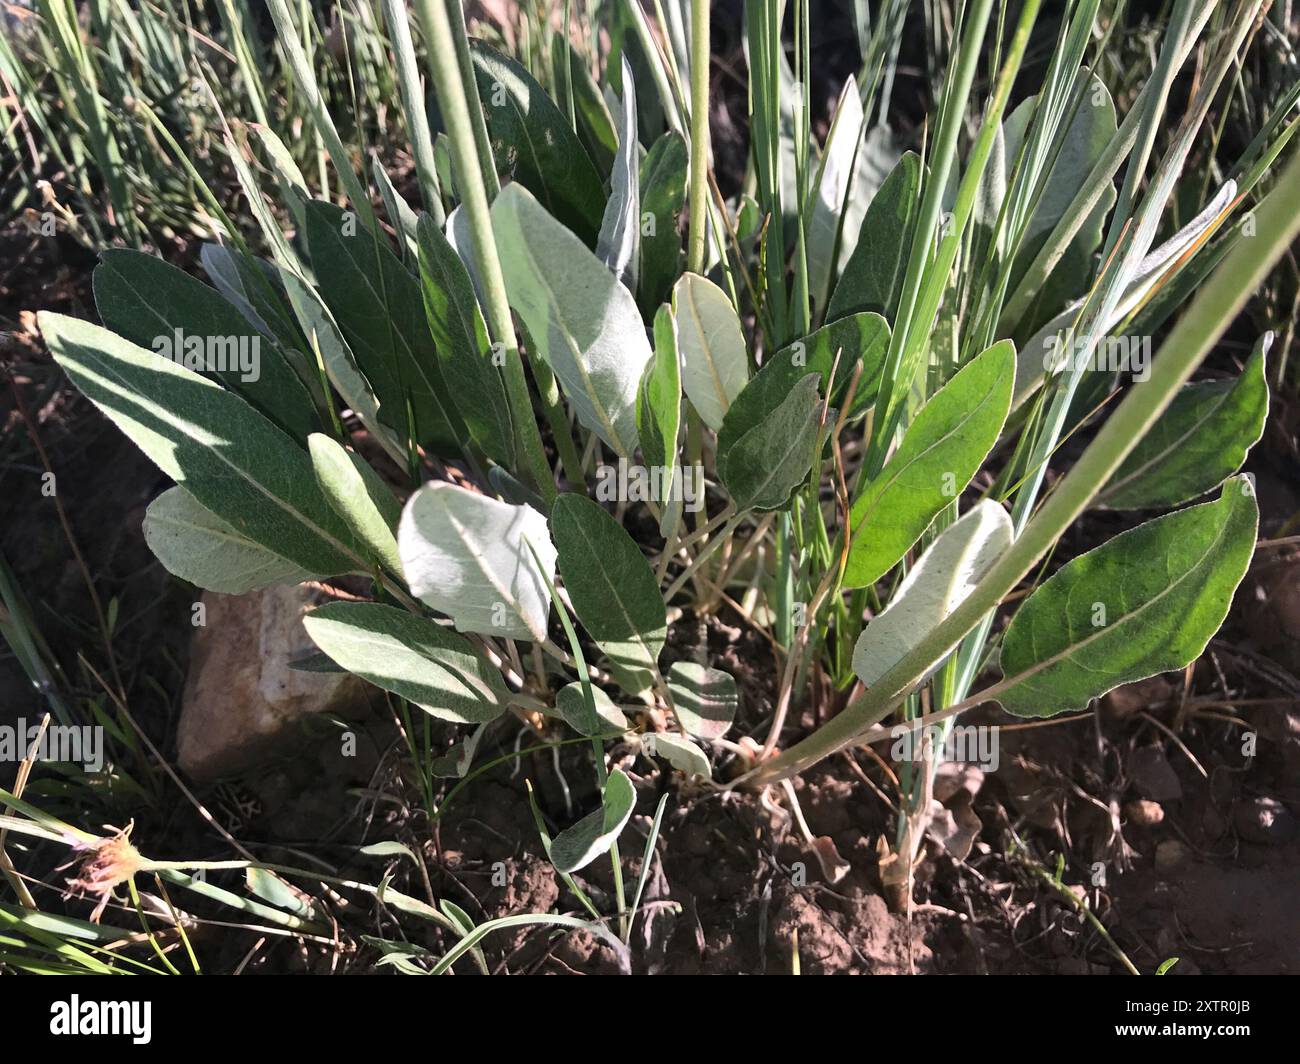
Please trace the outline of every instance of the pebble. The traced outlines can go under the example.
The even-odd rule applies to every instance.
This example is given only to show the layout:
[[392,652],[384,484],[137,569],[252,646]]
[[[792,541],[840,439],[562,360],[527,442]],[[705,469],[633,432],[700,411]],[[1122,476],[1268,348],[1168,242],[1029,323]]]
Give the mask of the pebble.
[[1279,845],[1292,841],[1300,830],[1296,817],[1280,802],[1273,798],[1259,797],[1254,799],[1238,801],[1233,807],[1233,823],[1239,834],[1248,841],[1268,845]]
[[1143,827],[1152,827],[1161,823],[1165,816],[1163,807],[1157,802],[1143,799],[1127,802],[1124,807],[1124,815],[1130,823]]

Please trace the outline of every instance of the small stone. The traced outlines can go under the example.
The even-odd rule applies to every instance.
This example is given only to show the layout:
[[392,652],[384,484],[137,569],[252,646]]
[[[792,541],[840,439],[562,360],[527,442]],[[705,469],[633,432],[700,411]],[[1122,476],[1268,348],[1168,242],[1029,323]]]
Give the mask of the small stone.
[[1143,799],[1131,801],[1124,805],[1124,814],[1129,823],[1142,827],[1153,827],[1160,824],[1165,816],[1163,808],[1158,802]]
[[195,629],[177,733],[178,762],[182,770],[200,783],[240,773],[269,756],[280,741],[292,736],[295,724],[309,716],[328,712],[346,717],[368,702],[365,682],[347,673],[322,673],[294,670],[289,662],[316,650],[301,621],[307,609],[333,596],[319,584],[274,587],[241,595],[202,594],[206,624]]
[[1233,807],[1233,824],[1240,835],[1248,841],[1268,845],[1284,844],[1295,838],[1300,827],[1297,820],[1281,802],[1266,796],[1240,801]]
[[1168,874],[1178,869],[1185,861],[1188,854],[1187,847],[1181,842],[1177,840],[1167,840],[1162,842],[1157,846],[1155,854],[1155,867],[1158,874]]

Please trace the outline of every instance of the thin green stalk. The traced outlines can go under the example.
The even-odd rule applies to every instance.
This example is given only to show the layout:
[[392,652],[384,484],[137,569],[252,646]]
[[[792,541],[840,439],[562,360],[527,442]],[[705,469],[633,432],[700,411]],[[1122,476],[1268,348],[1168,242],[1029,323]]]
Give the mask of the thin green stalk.
[[709,0],[692,0],[691,73],[691,127],[689,199],[690,223],[688,258],[688,271],[695,273],[703,273],[707,244],[708,161],[710,149],[709,108],[710,11]]
[[433,151],[433,143],[423,94],[404,0],[383,0],[383,11],[397,64],[398,82],[424,206],[440,229],[446,222]]
[[[1082,184],[1079,191],[1052,231],[1002,310],[998,328],[999,335],[1010,333],[1038,294],[1046,280],[1062,259],[1077,234],[1093,211],[1136,142],[1142,115],[1155,88],[1149,81],[1143,87],[1118,129]],[[1176,48],[1176,66],[1181,67],[1191,52],[1209,15],[1207,9],[1198,13],[1189,32]]]
[[798,773],[854,741],[868,727],[888,714],[920,683],[925,672],[1013,590],[1087,506],[1162,413],[1228,327],[1300,231],[1300,156],[1293,159],[1257,212],[1257,237],[1240,242],[1204,286],[1163,344],[1147,382],[1132,388],[1073,468],[1064,477],[1016,541],[954,612],[941,621],[888,671],[834,719],[800,743],[742,778],[748,786],[768,785]]
[[314,128],[321,139],[347,194],[351,205],[367,228],[374,228],[375,218],[368,194],[359,179],[327,108],[324,98],[301,41],[295,31],[294,23],[285,0],[267,0],[280,42],[283,48],[294,80],[306,98]]
[[[469,47],[464,13],[460,0],[442,0],[448,17],[460,80],[467,102],[475,147],[481,169],[488,202],[494,200],[500,189],[499,181],[490,144],[485,117],[480,100]],[[421,0],[420,6],[422,10],[429,6],[429,0]]]
[[534,415],[510,311],[491,223],[487,182],[497,183],[491,166],[485,175],[480,165],[466,91],[458,72],[452,29],[443,0],[418,0],[428,46],[428,64],[447,129],[454,164],[461,183],[462,200],[469,219],[472,243],[482,279],[489,327],[493,340],[505,346],[505,378],[512,417],[518,435],[516,448],[522,459],[528,476],[548,507],[557,494]]
[[957,144],[992,6],[992,0],[975,0],[945,95],[928,178],[917,223],[897,317],[897,324],[888,349],[876,408],[878,412],[864,464],[865,482],[880,473],[892,438],[899,425],[924,347],[919,343],[914,312],[942,210],[942,200],[957,153]]

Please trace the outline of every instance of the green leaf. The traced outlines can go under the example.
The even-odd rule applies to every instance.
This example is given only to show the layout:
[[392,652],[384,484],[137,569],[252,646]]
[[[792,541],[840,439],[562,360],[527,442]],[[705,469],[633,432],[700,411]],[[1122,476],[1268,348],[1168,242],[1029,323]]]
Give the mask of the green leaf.
[[[1081,96],[1068,127],[1060,134],[1060,144],[1035,205],[1017,253],[1008,291],[1015,291],[1031,264],[1117,134],[1116,111],[1108,90],[1098,77],[1081,73],[1077,89]],[[1108,180],[1096,204],[1022,318],[1015,335],[1022,339],[1055,313],[1069,299],[1083,292],[1093,272],[1092,257],[1101,243],[1106,218],[1115,200],[1115,191]],[[1014,166],[1038,98],[1023,101],[1008,117],[1004,127],[1006,166]]]
[[181,487],[172,487],[164,492],[149,505],[142,525],[147,545],[170,573],[201,588],[227,594],[239,594],[276,585],[299,583],[317,576],[243,535],[232,525],[210,512]]
[[856,248],[863,229],[863,222],[871,203],[900,160],[902,154],[893,135],[886,126],[878,125],[865,131],[858,149],[852,181],[845,202],[838,253],[837,273],[841,275]]
[[566,723],[581,735],[607,737],[621,735],[629,730],[626,717],[605,691],[595,686],[591,687],[595,713],[588,705],[581,682],[573,682],[557,691],[555,709]]
[[673,306],[677,322],[684,391],[706,425],[715,430],[720,428],[729,407],[748,382],[748,356],[740,321],[726,294],[712,282],[698,274],[686,273],[678,280],[673,290]]
[[514,468],[513,427],[502,370],[493,362],[493,350],[468,271],[455,250],[429,214],[421,214],[417,224],[419,270],[428,325],[434,341],[443,379],[455,383],[458,409],[470,435],[485,454],[509,470]]
[[642,232],[640,254],[639,305],[646,316],[668,298],[673,284],[679,273],[682,254],[680,220],[686,197],[688,154],[685,139],[676,131],[668,131],[655,141],[640,167],[640,193],[642,217],[653,219],[653,232]]
[[413,265],[417,256],[417,217],[415,212],[397,190],[387,172],[377,157],[372,160],[372,175],[383,199],[388,220],[397,235],[405,262]]
[[199,375],[133,345],[105,329],[61,315],[41,313],[39,325],[52,354],[79,389],[167,474],[206,508],[255,543],[272,549],[286,560],[320,577],[367,570],[366,553],[333,511],[317,486],[307,452],[238,396]]
[[348,407],[354,411],[364,426],[400,468],[405,468],[409,459],[402,442],[405,438],[405,429],[400,436],[380,419],[378,399],[371,385],[357,364],[352,352],[328,309],[315,289],[298,275],[287,269],[281,269],[280,276],[289,300],[308,342],[307,350],[316,364],[317,355],[330,382]]
[[[507,504],[448,483],[429,483],[408,499],[399,525],[398,540],[402,566],[412,593],[436,610],[450,616],[458,630],[506,638],[544,641],[551,598],[546,584],[554,568],[555,554],[544,517],[530,506]],[[539,569],[525,538],[546,567],[545,573]]]
[[684,772],[688,777],[711,778],[711,767],[708,757],[692,740],[684,736],[666,732],[649,732],[641,737],[642,745],[647,757],[663,757],[672,767]]
[[419,283],[380,237],[334,204],[314,200],[306,205],[306,237],[313,268],[324,300],[379,401],[379,417],[404,440],[408,435],[407,401],[412,408],[416,440],[443,456],[459,456],[466,431],[451,403],[434,354]]
[[401,516],[401,505],[391,490],[361,456],[348,451],[332,437],[313,433],[308,439],[309,452],[317,481],[326,498],[356,537],[388,571],[399,576],[403,573],[394,531]]
[[509,301],[524,322],[538,354],[554,371],[580,421],[623,457],[631,458],[637,445],[636,396],[643,369],[652,356],[645,328],[631,294],[587,248],[518,184],[504,188],[493,203],[491,214]]
[[1264,362],[1274,334],[1270,332],[1261,338],[1239,378],[1235,380],[1195,382],[1185,386],[1129,456],[1099,496],[1098,503],[1116,509],[1144,509],[1178,505],[1206,493],[1241,468],[1251,447],[1262,437],[1270,402]]
[[817,307],[825,306],[835,270],[843,212],[851,184],[863,130],[864,113],[856,79],[851,73],[844,85],[836,108],[814,184],[809,193],[807,242],[810,294]]
[[867,208],[854,249],[845,265],[827,308],[824,320],[832,322],[856,312],[869,311],[881,314],[890,321],[895,319],[920,206],[919,192],[922,170],[919,157],[914,152],[906,152],[877,192]]
[[1217,501],[1194,506],[1147,522],[1070,561],[1044,583],[1020,607],[1006,631],[1000,665],[1011,686],[996,695],[1005,710],[1018,716],[1045,717],[1084,706],[1119,685],[1183,667],[1198,657],[1222,623],[1253,553],[1259,516],[1250,479],[1239,477],[1227,481]]
[[637,116],[635,84],[625,57],[624,59],[623,98],[618,117],[620,145],[611,176],[611,191],[603,216],[596,247],[596,255],[631,292],[636,292],[639,264],[639,250],[641,219],[639,179],[640,148],[637,138]]
[[[126,249],[107,249],[93,275],[96,306],[105,325],[130,342],[220,382],[299,441],[320,426],[312,398],[280,349],[216,290],[157,257]],[[211,357],[213,369],[206,368]]]
[[668,679],[675,713],[682,729],[690,735],[707,740],[715,740],[724,736],[733,722],[738,708],[738,694],[735,680],[728,672],[691,662],[676,662],[671,667]]
[[647,364],[638,392],[637,424],[643,458],[649,467],[664,470],[676,469],[681,410],[681,381],[675,322],[669,305],[661,305],[654,321],[654,356]]
[[718,433],[717,468],[719,478],[726,482],[729,453],[737,441],[760,423],[787,398],[793,388],[810,372],[820,375],[820,390],[824,393],[831,388],[832,368],[834,372],[834,386],[829,405],[842,410],[857,366],[861,362],[862,372],[855,390],[849,417],[860,415],[874,402],[890,337],[889,326],[879,314],[859,313],[835,321],[782,349],[766,361],[733,402]]
[[204,269],[221,295],[239,310],[246,320],[278,345],[281,352],[317,402],[322,401],[319,374],[280,282],[278,268],[271,263],[242,253],[228,246],[206,243],[201,248],[200,259]]
[[605,199],[599,174],[567,120],[543,89],[522,66],[478,41],[470,41],[476,78],[498,173],[526,187],[560,223],[573,232],[589,249],[595,245]]
[[636,803],[635,791],[627,775],[617,768],[609,774],[602,797],[602,808],[557,834],[551,844],[550,856],[555,869],[564,875],[576,872],[598,857],[609,851],[630,818]]
[[507,710],[510,696],[499,671],[492,667],[465,638],[428,620],[384,604],[365,602],[332,602],[309,612],[302,621],[314,643],[343,668],[375,685],[416,704],[435,718],[462,724],[479,724],[495,719]]
[[922,407],[878,477],[865,487],[850,511],[851,540],[843,587],[866,587],[890,570],[922,535],[938,513],[966,487],[994,445],[1007,416],[1014,383],[1015,351],[1011,342],[1002,340],[971,360]]
[[819,375],[809,372],[790,390],[781,403],[735,443],[729,451],[725,484],[740,514],[748,510],[775,510],[785,506],[793,493],[804,481],[817,458],[819,427]]
[[406,845],[395,840],[383,840],[359,848],[357,852],[364,856],[387,857],[407,857],[415,864],[419,865],[419,859],[413,851]]
[[553,505],[550,520],[560,571],[574,609],[586,630],[605,654],[620,685],[634,695],[652,685],[667,629],[665,606],[653,570],[628,532],[598,504],[578,494],[561,494]]
[[[1006,511],[993,500],[984,499],[937,536],[900,583],[888,606],[868,622],[859,637],[853,652],[853,670],[869,688],[967,598],[981,578],[1011,544],[1014,530]],[[953,647],[949,648],[932,663],[936,667]]]
[[246,886],[254,895],[283,910],[304,919],[315,920],[319,915],[305,898],[276,874],[260,867],[250,867],[245,870]]

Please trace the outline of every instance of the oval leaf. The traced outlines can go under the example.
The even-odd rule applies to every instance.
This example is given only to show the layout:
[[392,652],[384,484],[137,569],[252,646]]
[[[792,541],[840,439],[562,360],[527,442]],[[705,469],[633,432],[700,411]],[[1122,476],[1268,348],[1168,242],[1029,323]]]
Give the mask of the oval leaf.
[[[1008,514],[997,502],[984,499],[940,534],[903,579],[888,606],[865,626],[853,650],[853,670],[866,686],[871,686],[965,600],[979,581],[1012,542],[1013,528]],[[949,647],[933,664],[937,666],[953,647]]]
[[774,510],[785,506],[791,495],[805,480],[817,457],[819,426],[818,374],[809,373],[795,385],[776,408],[734,444],[729,453],[725,484],[740,514],[749,510]]
[[835,376],[829,405],[843,410],[848,390],[859,363],[863,367],[853,394],[850,418],[863,413],[874,401],[878,392],[880,373],[890,341],[890,327],[880,315],[871,312],[852,315],[823,327],[775,353],[748,383],[731,406],[718,433],[717,450],[717,468],[720,479],[726,481],[728,456],[733,445],[783,402],[798,382],[810,372],[821,377],[820,389],[824,395],[832,386],[832,369]]
[[499,672],[486,661],[465,638],[426,619],[380,603],[334,601],[306,614],[302,623],[315,644],[341,667],[373,684],[414,703],[433,716],[453,723],[479,724],[495,719],[508,709],[509,695]]
[[874,311],[892,321],[896,315],[920,206],[919,190],[922,170],[919,156],[908,151],[901,158],[867,207],[853,252],[846,263],[826,310],[825,321],[833,322],[855,312]]
[[1259,516],[1250,480],[1241,476],[1226,482],[1219,499],[1149,521],[1070,561],[1036,590],[1018,610],[1005,635],[1000,665],[1011,686],[996,696],[1005,709],[1018,716],[1045,717],[1086,707],[1091,700],[1122,684],[1183,667],[1197,658],[1222,623],[1253,553]]
[[434,355],[420,285],[380,236],[359,223],[356,217],[332,204],[315,200],[306,204],[306,240],[321,295],[346,339],[359,367],[378,397],[381,419],[404,440],[409,434],[408,407],[410,403],[416,439],[445,456],[460,455],[466,430],[454,408]]
[[642,218],[652,220],[653,226],[642,231],[640,249],[639,304],[646,317],[668,297],[673,283],[679,272],[682,249],[680,219],[685,201],[688,154],[685,140],[679,132],[667,131],[654,143],[640,167],[640,193]]
[[575,681],[557,691],[555,709],[566,723],[581,735],[607,737],[620,735],[628,731],[628,723],[624,714],[604,690],[593,685],[591,689],[594,705],[594,713],[588,704],[581,683]]
[[[547,580],[551,579],[556,557],[543,515],[527,505],[510,505],[447,483],[430,483],[418,490],[406,503],[399,526],[398,541],[403,570],[413,594],[438,611],[450,616],[459,631],[524,640],[545,640],[550,601]],[[546,567],[545,575],[539,570],[533,550]]]
[[402,572],[396,537],[392,534],[401,516],[401,504],[376,472],[359,456],[348,451],[333,438],[317,433],[308,436],[308,447],[317,481],[327,500],[356,536],[373,554],[374,558],[392,573],[400,576]]
[[708,279],[688,272],[678,280],[673,290],[673,305],[678,327],[678,340],[682,358],[683,389],[706,425],[713,430],[719,429],[731,404],[744,388],[748,380],[748,358],[740,321],[726,294]]
[[146,544],[169,572],[201,588],[227,594],[238,594],[278,585],[295,584],[312,579],[314,575],[243,535],[232,525],[209,511],[181,487],[172,487],[164,492],[149,505],[143,523]]
[[1274,334],[1263,337],[1237,380],[1194,382],[1183,387],[1165,412],[1128,457],[1098,498],[1099,504],[1118,509],[1157,508],[1178,505],[1208,492],[1241,468],[1249,451],[1262,436],[1268,412],[1269,394],[1264,362]]
[[652,568],[630,535],[598,504],[577,494],[563,494],[555,501],[550,520],[560,571],[577,617],[607,657],[619,684],[633,694],[651,686],[667,630],[665,606]]
[[684,736],[665,732],[651,732],[642,736],[641,740],[644,751],[650,757],[663,757],[672,767],[684,772],[688,777],[699,777],[710,778],[711,768],[708,757],[692,740]]
[[519,185],[510,185],[499,193],[490,210],[509,301],[524,322],[538,355],[550,366],[568,396],[579,420],[622,456],[630,459],[637,445],[635,413],[637,388],[651,352],[642,320],[631,294],[582,243]]
[[96,306],[104,325],[129,341],[222,383],[299,441],[320,426],[312,398],[281,350],[216,290],[157,257],[127,249],[109,249],[92,275]]
[[891,569],[926,530],[936,515],[966,487],[996,442],[1007,415],[1013,389],[1016,351],[1008,340],[988,348],[952,377],[919,411],[894,454],[853,505],[850,515],[852,533],[843,586],[856,589],[872,583]]
[[635,806],[636,796],[630,779],[617,767],[610,773],[603,792],[601,808],[555,836],[551,844],[550,856],[555,869],[562,874],[576,872],[610,849],[627,823]]
[[307,452],[238,396],[203,377],[132,344],[101,327],[57,314],[43,313],[37,318],[50,352],[80,390],[157,465],[208,510],[235,527],[240,534],[320,578],[368,569],[367,553],[326,502],[316,482]]
[[470,43],[478,88],[498,173],[524,185],[559,222],[578,235],[588,249],[595,244],[605,200],[598,172],[566,118],[542,88],[521,65],[474,39]]

